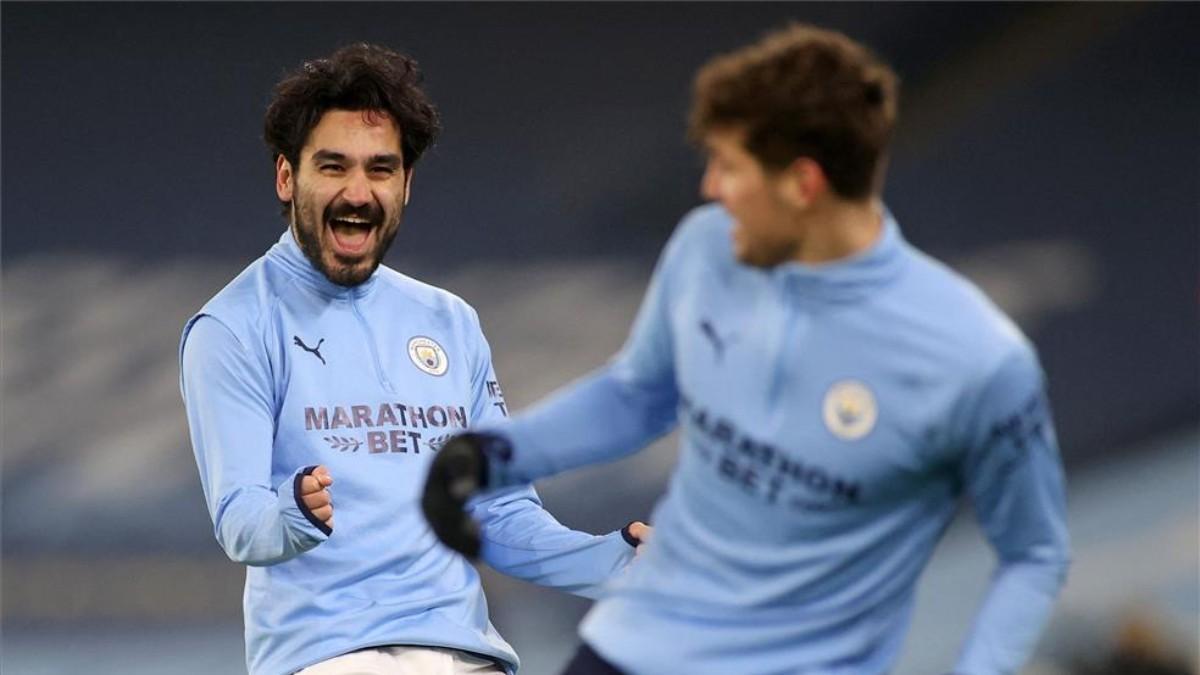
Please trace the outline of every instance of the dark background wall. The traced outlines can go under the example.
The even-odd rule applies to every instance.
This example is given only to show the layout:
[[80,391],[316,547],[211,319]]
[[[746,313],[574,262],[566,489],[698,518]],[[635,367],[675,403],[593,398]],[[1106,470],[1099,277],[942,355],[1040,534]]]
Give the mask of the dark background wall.
[[[259,141],[269,90],[284,71],[354,40],[383,43],[418,57],[428,75],[428,87],[445,116],[446,134],[423,168],[406,247],[418,255],[456,264],[480,257],[585,256],[652,249],[696,197],[692,177],[698,164],[681,133],[691,75],[706,58],[749,41],[792,18],[846,28],[875,45],[908,76],[924,72],[1022,12],[1013,6],[711,4],[575,3],[485,4],[364,3],[4,4],[5,159],[22,167],[7,177],[33,198],[8,201],[4,217],[22,224],[5,233],[6,256],[47,248],[97,250],[148,257],[185,254],[244,255],[259,251],[273,195],[262,187],[274,164]],[[63,181],[64,165],[94,169],[88,180]]]
[[691,72],[708,57],[746,42],[792,18],[848,30],[892,61],[905,81],[904,114],[886,198],[914,242],[944,257],[966,256],[1003,241],[1076,242],[1091,264],[1087,300],[1059,308],[1033,331],[1061,395],[1056,400],[1070,454],[1092,452],[1194,417],[1197,399],[1195,371],[1196,267],[1197,106],[1197,52],[1190,32],[1195,6],[1074,6],[999,4],[336,4],[4,4],[3,254],[9,264],[39,252],[84,252],[117,256],[135,265],[184,255],[246,261],[259,253],[278,227],[270,183],[271,161],[261,143],[261,119],[272,85],[287,68],[354,40],[377,41],[415,54],[427,72],[429,89],[445,115],[445,135],[419,168],[408,226],[391,261],[402,268],[456,268],[480,261],[571,260],[606,256],[649,261],[682,212],[697,203],[698,156],[682,139]]

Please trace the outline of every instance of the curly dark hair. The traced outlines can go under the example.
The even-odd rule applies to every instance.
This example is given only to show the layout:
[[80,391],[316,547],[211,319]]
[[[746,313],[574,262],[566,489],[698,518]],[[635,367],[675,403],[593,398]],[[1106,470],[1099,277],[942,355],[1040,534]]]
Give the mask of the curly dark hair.
[[696,75],[689,121],[689,138],[698,144],[711,129],[744,129],[746,149],[769,170],[780,170],[799,157],[809,157],[822,167],[835,192],[846,199],[863,199],[881,188],[883,158],[896,121],[898,81],[894,72],[864,47],[841,33],[796,23],[765,36],[760,42],[711,60]]
[[421,86],[423,78],[416,61],[409,57],[376,45],[359,43],[342,47],[329,57],[308,61],[287,76],[274,87],[272,100],[265,115],[264,136],[273,164],[281,154],[294,166],[298,166],[300,152],[312,130],[328,110],[374,110],[386,112],[397,124],[400,130],[404,169],[409,170],[433,142],[440,130],[439,114]]

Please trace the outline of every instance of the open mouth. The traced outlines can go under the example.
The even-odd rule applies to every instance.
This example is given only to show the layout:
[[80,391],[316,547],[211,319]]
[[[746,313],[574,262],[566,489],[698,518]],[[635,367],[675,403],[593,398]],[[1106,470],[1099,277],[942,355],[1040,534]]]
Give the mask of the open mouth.
[[327,224],[330,235],[330,239],[334,253],[346,257],[359,257],[369,251],[372,242],[375,226],[372,220],[356,216],[345,216],[328,219]]

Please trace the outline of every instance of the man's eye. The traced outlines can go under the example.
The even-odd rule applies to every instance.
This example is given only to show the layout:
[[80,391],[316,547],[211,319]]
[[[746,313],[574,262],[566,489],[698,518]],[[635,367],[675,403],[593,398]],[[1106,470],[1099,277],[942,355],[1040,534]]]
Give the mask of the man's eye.
[[333,164],[323,164],[318,167],[322,171],[327,171],[339,172],[343,170],[343,168],[341,165]]
[[380,175],[390,176],[394,174],[396,170],[392,167],[386,166],[376,166],[371,169],[372,173]]

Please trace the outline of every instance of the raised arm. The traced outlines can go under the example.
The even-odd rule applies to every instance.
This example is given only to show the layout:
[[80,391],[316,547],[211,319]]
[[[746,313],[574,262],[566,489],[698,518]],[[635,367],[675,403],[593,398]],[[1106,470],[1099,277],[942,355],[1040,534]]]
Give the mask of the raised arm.
[[658,264],[628,340],[620,353],[606,366],[557,392],[512,420],[478,423],[477,431],[450,439],[433,462],[423,498],[423,508],[436,534],[450,547],[473,557],[480,548],[475,524],[462,512],[466,501],[481,490],[525,485],[538,478],[585,465],[614,460],[637,451],[675,426],[678,403],[669,312],[670,269],[678,248],[678,235],[667,247]]
[[676,426],[678,395],[675,373],[674,349],[669,316],[671,291],[678,268],[683,237],[678,234],[667,245],[655,269],[624,347],[607,365],[556,392],[495,430],[510,442],[512,451],[505,461],[491,463],[490,487],[518,484],[581,466],[616,460],[637,451]]
[[271,485],[271,464],[274,433],[273,388],[265,362],[239,342],[232,332],[215,317],[201,316],[186,327],[181,352],[181,386],[197,465],[217,541],[232,560],[249,565],[264,566],[286,561],[322,543],[332,531],[328,523],[317,516],[326,514],[316,502],[305,504],[304,497],[319,494],[331,481],[327,475],[312,475],[317,467],[301,467],[277,485]]
[[637,542],[629,533],[629,527],[600,536],[573,530],[562,525],[544,509],[539,497],[531,486],[506,488],[489,494],[469,505],[470,515],[479,522],[482,536],[480,558],[497,571],[530,582],[590,598],[596,597],[601,587],[633,559]]
[[[482,559],[500,572],[531,582],[594,598],[599,587],[632,559],[636,542],[629,540],[619,532],[598,536],[572,530],[562,525],[547,512],[533,487],[527,483],[510,487],[479,497],[467,505],[470,516],[479,526]],[[472,312],[476,335],[473,362],[471,420],[475,427],[493,427],[507,420],[506,404],[492,364],[490,348]]]

